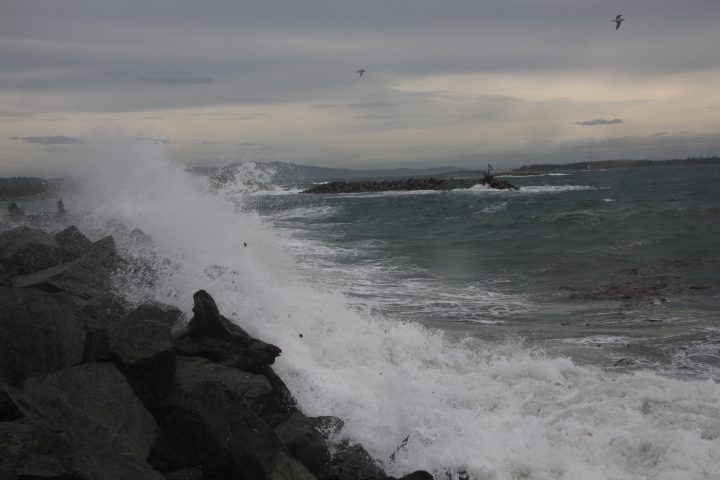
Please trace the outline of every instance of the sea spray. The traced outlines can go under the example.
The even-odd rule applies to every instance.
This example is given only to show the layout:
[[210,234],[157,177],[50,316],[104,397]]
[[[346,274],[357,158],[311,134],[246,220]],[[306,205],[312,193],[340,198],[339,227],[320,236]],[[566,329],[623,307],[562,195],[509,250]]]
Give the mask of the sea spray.
[[[284,351],[275,366],[308,415],[335,415],[346,421],[341,436],[361,443],[393,475],[424,467],[443,479],[445,472],[467,471],[471,478],[501,480],[520,479],[711,479],[720,477],[720,387],[714,381],[685,381],[667,378],[647,370],[623,375],[576,364],[566,358],[550,357],[516,343],[495,343],[474,339],[453,341],[439,330],[373,316],[350,307],[340,288],[319,290],[302,278],[291,255],[282,249],[281,235],[258,216],[211,189],[209,183],[169,163],[160,146],[144,141],[110,137],[97,141],[78,173],[78,194],[65,203],[97,235],[110,229],[124,248],[130,248],[130,232],[136,227],[152,237],[159,275],[151,293],[155,299],[177,305],[189,313],[193,292],[202,288],[213,294],[222,312],[253,335],[279,345]],[[242,196],[241,187],[232,194]]]

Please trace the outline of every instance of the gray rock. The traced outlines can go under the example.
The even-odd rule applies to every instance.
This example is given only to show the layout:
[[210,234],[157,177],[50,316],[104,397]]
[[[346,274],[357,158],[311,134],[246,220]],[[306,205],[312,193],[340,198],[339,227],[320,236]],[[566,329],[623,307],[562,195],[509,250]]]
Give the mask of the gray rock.
[[72,266],[56,277],[47,282],[52,285],[90,303],[100,303],[107,300],[111,296],[112,284],[112,274],[125,262],[118,256],[113,237],[106,237],[92,244],[85,254]]
[[31,228],[27,226],[20,226],[7,231],[0,232],[0,258],[9,258],[13,255],[29,245],[36,244],[40,244],[50,246],[58,246],[57,242],[53,239],[51,235],[42,230]]
[[195,386],[183,399],[179,406],[164,419],[162,432],[157,441],[150,458],[150,463],[159,471],[171,471],[192,466],[200,466],[208,478],[229,480],[239,478],[250,480],[265,480],[274,468],[277,455],[285,450],[275,433],[247,406],[241,396],[218,381],[206,381]]
[[434,477],[428,471],[418,470],[404,476],[397,480],[433,480]]
[[136,394],[146,405],[152,406],[169,393],[172,386],[176,367],[176,361],[169,321],[166,317],[166,312],[154,305],[141,305],[126,317],[112,327],[109,332],[110,351],[118,367],[125,375]]
[[266,480],[316,480],[316,477],[303,466],[303,464],[292,458],[283,452],[280,452],[274,460],[274,464]]
[[326,480],[385,480],[388,478],[383,471],[370,456],[364,448],[358,444],[352,445],[347,442],[343,442],[337,448],[333,455]]
[[256,414],[262,413],[267,405],[272,389],[270,384],[264,376],[242,371],[211,362],[205,358],[191,357],[178,357],[175,379],[175,398],[181,398],[201,383],[208,380],[219,382],[242,397]]
[[318,477],[323,476],[327,471],[330,460],[329,446],[318,430],[314,428],[313,423],[301,413],[297,412],[289,415],[284,415],[282,420],[273,428],[283,444],[296,460],[300,461],[311,473]]
[[58,244],[76,257],[80,256],[88,250],[93,243],[73,225],[72,225],[52,236]]
[[56,372],[49,375],[30,378],[23,383],[22,390],[34,403],[44,416],[54,419],[67,432],[74,443],[85,445],[105,445],[117,456],[132,457],[145,461],[155,437],[156,427],[154,419],[133,393],[125,378],[112,364],[102,363],[88,363]]
[[194,315],[186,327],[177,335],[175,343],[177,354],[185,356],[205,357],[214,362],[248,371],[254,371],[264,366],[272,364],[281,351],[278,347],[254,338],[242,329],[220,314],[214,300],[206,291],[200,290],[194,294]]
[[34,289],[6,289],[1,296],[3,302],[0,306],[0,375],[13,385],[28,377],[48,373],[77,364],[82,360],[85,346],[85,327],[77,312],[77,308],[65,294],[50,294]]
[[166,480],[207,480],[202,470],[198,468],[194,467],[188,467],[164,474]]

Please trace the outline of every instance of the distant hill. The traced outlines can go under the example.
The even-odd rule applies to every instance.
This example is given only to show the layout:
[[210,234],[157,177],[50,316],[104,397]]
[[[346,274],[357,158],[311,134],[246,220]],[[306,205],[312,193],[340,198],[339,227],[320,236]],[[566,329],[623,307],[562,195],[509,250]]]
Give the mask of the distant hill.
[[511,171],[515,173],[537,173],[576,170],[620,168],[643,167],[673,166],[688,165],[699,165],[720,164],[720,157],[689,157],[685,159],[657,160],[611,160],[584,162],[579,162],[567,164],[536,164],[519,167]]
[[11,199],[22,197],[40,195],[47,193],[51,185],[49,181],[40,178],[32,177],[13,177],[11,178],[0,178],[0,200]]
[[371,169],[367,170],[334,168],[303,165],[286,162],[271,162],[267,163],[255,162],[239,162],[223,167],[194,167],[187,169],[193,173],[209,176],[220,181],[225,181],[236,176],[240,172],[247,172],[249,168],[254,171],[260,171],[272,176],[272,181],[279,183],[285,183],[306,182],[310,180],[323,180],[394,177],[419,177],[451,172],[458,172],[464,170],[456,167],[438,167],[419,169],[407,168],[385,169]]

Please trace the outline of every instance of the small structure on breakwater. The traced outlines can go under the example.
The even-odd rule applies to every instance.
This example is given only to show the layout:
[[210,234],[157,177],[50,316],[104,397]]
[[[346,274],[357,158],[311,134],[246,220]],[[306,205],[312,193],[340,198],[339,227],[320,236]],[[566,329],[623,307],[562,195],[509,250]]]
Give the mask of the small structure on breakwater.
[[435,178],[396,180],[341,181],[318,184],[306,189],[301,193],[356,193],[390,191],[433,190],[444,190],[467,189],[477,185],[486,185],[492,189],[519,190],[518,187],[504,180],[497,179],[492,175],[486,174],[482,178],[464,179],[445,179]]

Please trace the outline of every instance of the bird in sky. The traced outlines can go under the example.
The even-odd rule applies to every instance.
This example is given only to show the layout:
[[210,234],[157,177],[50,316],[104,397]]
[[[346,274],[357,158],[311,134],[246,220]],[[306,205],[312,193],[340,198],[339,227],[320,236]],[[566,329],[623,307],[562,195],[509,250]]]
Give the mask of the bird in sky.
[[363,68],[361,68],[355,72],[358,74],[359,74],[360,77],[362,77],[366,70]]
[[622,15],[617,15],[615,19],[614,20],[610,20],[616,23],[616,30],[620,28],[622,22],[626,20],[623,17],[622,19]]

